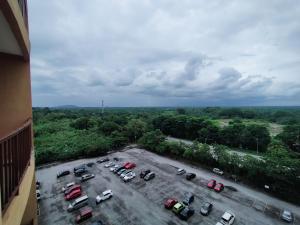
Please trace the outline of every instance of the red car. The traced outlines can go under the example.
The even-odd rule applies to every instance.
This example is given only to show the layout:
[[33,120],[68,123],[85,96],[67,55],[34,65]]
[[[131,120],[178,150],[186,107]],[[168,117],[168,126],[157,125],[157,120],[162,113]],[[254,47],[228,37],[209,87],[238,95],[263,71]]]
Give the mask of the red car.
[[167,199],[164,203],[164,205],[166,209],[171,209],[177,202],[178,204],[178,200],[174,198],[171,198]]
[[81,190],[79,189],[75,189],[75,190],[65,196],[65,200],[71,200],[80,196],[81,196]]
[[136,167],[136,164],[134,163],[128,162],[124,164],[124,168],[127,169],[134,169],[132,168]]
[[216,184],[216,186],[214,188],[214,189],[216,192],[220,192],[224,189],[224,185],[221,183],[220,183]]
[[213,189],[214,188],[216,184],[216,180],[213,180],[213,179],[209,181],[207,185],[207,187]]
[[74,185],[64,191],[64,194],[65,196],[69,194],[75,190],[81,190],[81,185],[76,185],[78,184]]
[[90,207],[86,207],[82,209],[81,209],[79,214],[77,215],[75,221],[76,219],[76,223],[80,223],[86,220],[91,217],[92,217],[92,209]]

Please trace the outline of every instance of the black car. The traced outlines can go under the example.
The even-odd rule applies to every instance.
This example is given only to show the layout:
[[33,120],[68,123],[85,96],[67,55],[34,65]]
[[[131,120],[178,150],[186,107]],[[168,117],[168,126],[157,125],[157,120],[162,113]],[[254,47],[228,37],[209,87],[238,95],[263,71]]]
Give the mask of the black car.
[[191,180],[195,178],[196,176],[196,174],[192,173],[187,173],[186,175],[186,179],[189,180]]
[[121,170],[124,169],[125,169],[124,166],[119,166],[121,167],[118,167],[112,172],[117,173]]
[[76,175],[74,176],[80,176],[85,173],[89,171],[84,167],[85,168],[82,168],[75,170],[74,174]]
[[85,168],[85,164],[81,164],[83,165],[80,165],[76,167],[75,166],[73,170],[75,174],[75,171],[81,169]]
[[189,207],[185,207],[178,215],[180,219],[184,220],[188,220],[188,218],[192,216],[194,213],[195,212],[194,209],[193,209]]
[[95,163],[94,162],[90,162],[86,164],[88,167],[92,167]]
[[97,163],[103,163],[109,161],[109,158],[104,158],[97,160]]
[[70,171],[68,170],[63,170],[65,171],[61,171],[57,173],[57,178],[59,178],[70,174]]
[[148,181],[154,178],[155,177],[155,173],[151,172],[147,174],[144,178],[145,181]]
[[184,198],[182,202],[186,205],[188,205],[194,201],[194,195],[192,193],[188,192],[186,194],[185,192]]
[[142,172],[141,170],[140,177],[140,178],[144,178],[147,174],[151,172],[150,170],[143,170]]
[[209,215],[209,214],[212,209],[213,205],[211,203],[207,202],[205,202],[202,206],[200,210],[200,213],[205,216]]

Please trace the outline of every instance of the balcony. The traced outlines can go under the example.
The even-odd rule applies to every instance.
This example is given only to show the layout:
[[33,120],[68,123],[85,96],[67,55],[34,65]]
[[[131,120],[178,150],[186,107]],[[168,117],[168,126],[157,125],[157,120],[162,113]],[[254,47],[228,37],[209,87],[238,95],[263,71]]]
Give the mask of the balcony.
[[32,124],[30,120],[13,132],[0,140],[0,178],[1,200],[1,209],[3,214],[16,194],[18,195],[19,186],[26,171],[26,170],[30,163],[31,154],[32,150]]

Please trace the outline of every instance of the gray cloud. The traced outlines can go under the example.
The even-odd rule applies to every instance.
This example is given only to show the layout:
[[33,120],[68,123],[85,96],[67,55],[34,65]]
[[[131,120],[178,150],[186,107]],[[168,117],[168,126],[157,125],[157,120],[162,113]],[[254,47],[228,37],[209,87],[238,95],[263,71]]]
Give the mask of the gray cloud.
[[300,105],[299,97],[300,23],[300,3],[295,0],[264,2],[258,0],[248,1],[210,1],[165,0],[160,2],[148,1],[116,1],[92,0],[87,3],[78,0],[52,1],[43,1],[33,0],[29,2],[30,33],[32,49],[32,74],[33,102],[34,106],[43,105],[72,104],[93,106],[99,104],[99,98],[105,99],[107,105],[115,106],[154,105],[262,105],[279,104]]

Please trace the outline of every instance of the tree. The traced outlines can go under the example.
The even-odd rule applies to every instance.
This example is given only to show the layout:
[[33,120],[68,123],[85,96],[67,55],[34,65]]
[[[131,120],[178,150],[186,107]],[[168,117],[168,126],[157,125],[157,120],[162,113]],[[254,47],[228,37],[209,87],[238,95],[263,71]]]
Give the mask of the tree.
[[157,147],[165,140],[165,138],[160,130],[156,129],[155,131],[151,131],[146,133],[139,139],[138,143],[144,148],[148,149],[152,151],[157,151]]
[[80,118],[71,123],[70,126],[76,129],[81,130],[85,129],[86,130],[94,126],[94,124],[90,119],[86,117],[81,117],[83,118]]
[[183,108],[177,108],[176,111],[178,114],[186,114],[186,110]]
[[107,121],[103,123],[99,126],[99,130],[105,134],[106,135],[110,135],[112,132],[120,130],[120,129],[119,125],[114,122],[111,121]]
[[241,139],[241,143],[243,146],[243,147],[254,150],[256,149],[261,152],[262,152],[266,151],[269,143],[270,143],[271,139],[269,132],[266,127],[260,125],[254,124],[253,124],[246,126],[243,130],[243,131]]
[[284,142],[289,148],[295,151],[295,150],[299,150],[299,146],[297,146],[300,136],[300,125],[298,124],[294,124],[292,125],[288,125],[283,128],[283,131],[276,137],[278,138]]
[[143,136],[143,135],[146,131],[146,128],[147,124],[143,121],[140,119],[131,119],[128,123],[125,128],[126,130],[127,135],[130,141],[132,141],[136,142],[139,138]]

